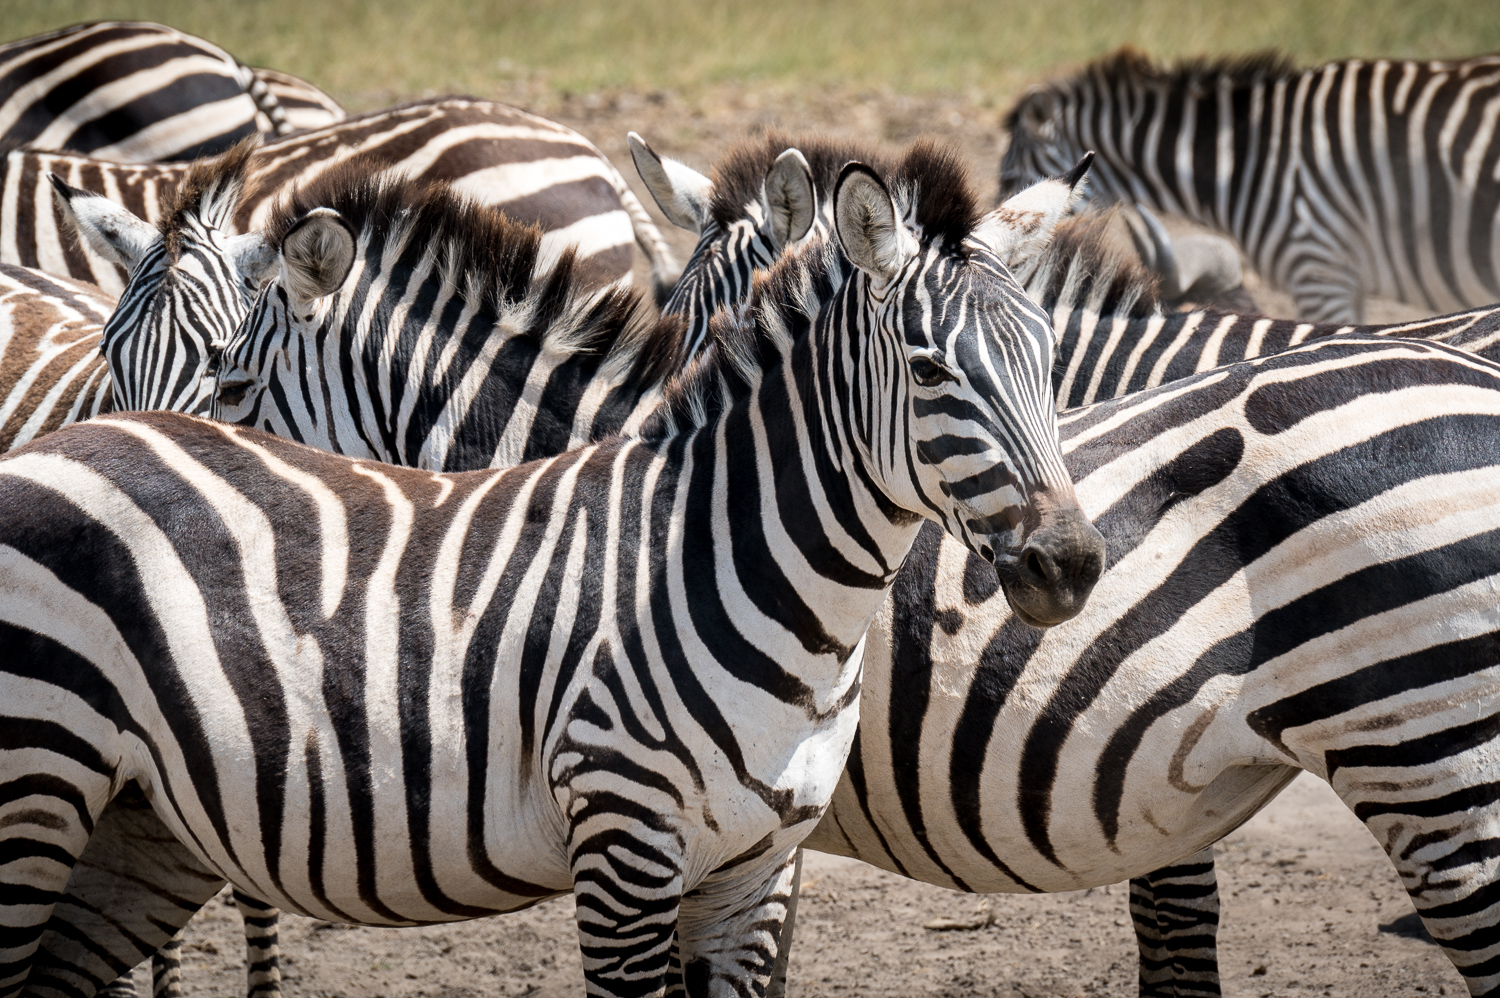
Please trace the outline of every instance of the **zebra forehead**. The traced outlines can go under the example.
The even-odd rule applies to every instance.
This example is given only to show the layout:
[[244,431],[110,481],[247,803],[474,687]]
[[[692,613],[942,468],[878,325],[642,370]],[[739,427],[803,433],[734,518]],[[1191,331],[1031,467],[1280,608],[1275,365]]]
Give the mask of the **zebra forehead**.
[[194,236],[201,224],[221,228],[227,224],[245,193],[245,178],[252,154],[259,144],[259,136],[251,136],[220,156],[194,162],[175,191],[172,205],[161,217],[159,228],[163,236],[169,259],[176,260],[185,242]]

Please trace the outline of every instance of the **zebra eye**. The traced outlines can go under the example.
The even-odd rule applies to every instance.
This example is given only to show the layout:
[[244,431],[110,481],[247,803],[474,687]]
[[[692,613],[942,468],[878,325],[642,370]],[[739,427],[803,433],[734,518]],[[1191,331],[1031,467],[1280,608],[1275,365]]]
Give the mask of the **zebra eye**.
[[914,378],[920,386],[932,388],[948,381],[956,382],[960,379],[950,371],[927,356],[917,356],[911,360],[911,368]]

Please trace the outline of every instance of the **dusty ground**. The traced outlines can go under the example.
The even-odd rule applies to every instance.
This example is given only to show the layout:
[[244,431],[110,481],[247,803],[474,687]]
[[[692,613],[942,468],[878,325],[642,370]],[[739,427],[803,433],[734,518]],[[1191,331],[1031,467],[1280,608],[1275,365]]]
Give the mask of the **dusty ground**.
[[[1135,994],[1135,953],[1123,884],[1091,892],[1035,897],[998,896],[985,900],[916,883],[853,862],[814,854],[809,860],[790,985],[795,998],[852,994],[1050,998]],[[1227,996],[1324,995],[1369,998],[1466,993],[1459,977],[1436,947],[1411,932],[1412,908],[1382,852],[1324,784],[1304,776],[1264,812],[1219,846],[1219,873],[1225,908],[1220,943]],[[658,150],[706,171],[728,143],[757,127],[831,131],[898,145],[927,132],[956,143],[969,160],[986,199],[994,198],[1005,101],[974,95],[918,99],[877,92],[793,93],[730,88],[690,101],[671,93],[560,96],[536,91],[498,95],[568,123],[590,137],[628,176],[683,260],[693,247],[691,236],[666,224],[633,173],[624,140],[627,129],[639,130]],[[291,995],[450,998],[577,994],[582,982],[568,897],[514,915],[442,927],[388,930],[354,929],[288,916],[283,927],[287,988]],[[211,904],[189,929],[185,986],[201,998],[236,998],[243,990],[239,917],[226,897]],[[923,928],[933,918],[969,918],[988,903],[995,922],[977,931],[938,933]],[[1259,290],[1260,303],[1273,314],[1292,315],[1287,298]],[[1392,321],[1415,313],[1397,303],[1381,303],[1371,316]]]
[[[1125,885],[1061,895],[978,898],[912,882],[850,860],[810,854],[788,989],[795,998],[857,994],[1045,998],[1135,994],[1135,947],[1127,916]],[[1411,934],[1412,908],[1381,850],[1322,782],[1304,775],[1265,811],[1219,845],[1217,853],[1224,912],[1219,948],[1226,995],[1238,998],[1319,994],[1339,998],[1388,998],[1467,994],[1460,978],[1436,946]],[[542,998],[581,993],[581,974],[572,921],[573,901],[565,896],[517,914],[446,926],[414,929],[353,929],[286,915],[282,928],[287,992],[291,995],[324,998],[475,998],[481,995]],[[198,998],[237,998],[243,991],[239,916],[226,896],[213,902],[190,926],[186,945],[185,987]],[[936,918],[970,918],[987,904],[995,923],[978,931],[932,932],[923,926]]]

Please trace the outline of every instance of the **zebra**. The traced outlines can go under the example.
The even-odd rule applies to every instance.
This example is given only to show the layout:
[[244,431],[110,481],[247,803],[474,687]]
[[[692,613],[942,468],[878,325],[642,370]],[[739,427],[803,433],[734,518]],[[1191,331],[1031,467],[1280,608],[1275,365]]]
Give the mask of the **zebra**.
[[[476,222],[446,223],[412,214],[387,192],[387,205],[377,205],[374,192],[307,191],[271,229],[279,232],[317,220],[336,236],[349,224],[361,249],[363,280],[350,280],[351,260],[312,268],[342,283],[341,302],[319,312],[315,323],[301,323],[285,289],[269,288],[229,354],[220,393],[220,416],[332,449],[422,467],[454,469],[511,463],[521,456],[539,456],[599,432],[598,415],[612,408],[581,405],[579,366],[562,361],[568,346],[527,341],[511,363],[499,365],[475,348],[484,343],[499,349],[493,333],[467,333],[455,354],[440,336],[421,345],[427,356],[451,365],[450,385],[469,378],[475,364],[487,374],[483,387],[467,394],[455,410],[445,388],[435,391],[428,364],[408,362],[406,384],[379,369],[380,357],[412,357],[413,340],[390,340],[391,331],[346,326],[353,303],[364,303],[352,320],[400,314],[411,335],[431,336],[425,316],[440,313],[443,299],[404,277],[390,278],[383,245],[404,244],[400,233],[371,235],[369,220],[410,216],[408,224],[430,233],[474,228]],[[1100,241],[1109,220],[1086,217],[1065,222],[1054,245],[1028,272],[1028,288],[1057,320],[1080,322],[1085,311],[1102,307],[1097,290],[1078,277],[1107,271]],[[1103,285],[1127,315],[1151,298],[1150,280],[1138,269],[1117,269]],[[769,215],[764,192],[793,188],[784,152],[773,145],[753,160],[771,164],[767,177],[782,176],[746,198],[747,214]],[[1455,318],[1442,328],[1368,327],[1354,332],[1445,335],[1497,326],[1494,311]],[[430,301],[423,315],[406,315],[398,302],[373,308],[370,289],[392,279],[405,298]],[[413,261],[425,259],[429,282],[445,279],[431,265],[447,250],[441,237],[407,250]],[[629,368],[600,348],[585,357],[583,371],[613,364],[618,372]],[[1062,338],[1053,381],[1068,367],[1079,341]],[[524,419],[505,423],[524,387],[536,400]],[[480,448],[455,445],[478,426],[488,432]],[[628,395],[629,407],[614,406],[613,428],[640,403],[640,395]],[[1279,333],[1299,332],[1289,323],[1258,339],[1260,344],[1280,344]],[[701,253],[694,253],[680,286],[691,287]],[[1313,338],[1351,332],[1326,326],[1299,333]],[[1153,873],[1156,883],[1184,875],[1179,865]],[[287,276],[295,272],[297,254],[289,251],[280,271]],[[357,371],[357,383],[330,373],[334,370]],[[540,414],[558,410],[568,418],[549,421]],[[519,298],[518,281],[499,283]],[[1148,880],[1140,877],[1133,886],[1139,898]],[[1219,326],[1215,322],[1198,324],[1205,335]],[[1175,958],[1182,959],[1184,934],[1176,943]],[[722,244],[707,258],[723,262]],[[438,452],[427,445],[434,439],[450,449]],[[1148,952],[1149,933],[1142,927],[1143,955]],[[415,262],[402,268],[421,273],[424,266]],[[1237,359],[1221,341],[1224,360]],[[508,449],[495,441],[509,433]],[[673,346],[669,356],[681,357],[681,346]],[[738,264],[720,272],[741,273]],[[1182,356],[1201,356],[1199,347]],[[448,421],[434,426],[437,413]]]
[[107,369],[111,411],[170,409],[192,413],[207,413],[212,402],[218,358],[278,259],[261,233],[227,235],[231,214],[241,199],[253,143],[246,141],[216,161],[195,163],[184,175],[160,230],[107,198],[73,188],[51,174],[51,186],[71,227],[99,253],[131,274],[130,282],[101,329],[96,348]]
[[1391,296],[1439,313],[1500,300],[1493,236],[1500,186],[1492,166],[1499,149],[1489,123],[1500,98],[1500,55],[1457,61],[1348,60],[1300,70],[1276,54],[1162,66],[1128,48],[1094,62],[1073,77],[1031,89],[1004,120],[1011,139],[1000,168],[1002,191],[1055,171],[1087,148],[1100,151],[1094,174],[1097,197],[1181,214],[1234,238],[1266,280],[1292,294],[1300,316],[1319,321],[1359,322],[1367,295]]
[[100,334],[116,303],[89,286],[12,265],[0,264],[0,453],[14,449],[47,432],[109,410],[111,385],[106,364],[99,352]]
[[[447,452],[435,462],[419,443],[431,437],[456,440],[475,426],[492,426],[517,409],[518,385],[531,387],[537,406],[510,436],[525,447],[520,456],[538,456],[620,426],[640,404],[640,395],[626,396],[628,405],[586,406],[577,402],[589,394],[579,373],[611,368],[606,383],[658,378],[660,371],[644,372],[628,354],[647,340],[635,333],[622,344],[601,340],[598,326],[581,332],[573,321],[557,323],[569,335],[545,345],[523,336],[517,362],[532,358],[532,366],[495,365],[476,351],[486,343],[498,347],[487,318],[478,328],[469,324],[454,353],[440,338],[421,346],[431,356],[444,358],[450,372],[472,372],[477,358],[488,375],[484,388],[465,397],[461,418],[446,431],[434,432],[430,414],[454,412],[442,386],[418,364],[408,363],[414,380],[379,388],[383,374],[375,364],[382,355],[413,357],[414,340],[390,341],[366,326],[337,328],[336,319],[350,320],[349,303],[365,302],[353,320],[398,314],[412,335],[432,336],[427,319],[393,300],[377,307],[370,297],[376,287],[391,287],[412,301],[428,299],[427,314],[436,315],[443,309],[437,290],[430,294],[406,274],[423,274],[438,287],[448,280],[448,295],[470,285],[447,275],[464,272],[441,233],[467,233],[481,246],[499,243],[512,246],[526,234],[491,217],[444,218],[416,196],[437,197],[410,184],[404,192],[376,186],[341,191],[336,182],[302,192],[269,229],[280,236],[285,258],[278,268],[282,281],[308,282],[316,272],[341,280],[340,303],[322,308],[311,325],[297,322],[302,311],[291,306],[289,295],[269,286],[227,357],[221,392],[243,392],[255,382],[257,398],[310,396],[322,406],[315,412],[290,408],[270,415],[251,398],[235,397],[239,409],[221,407],[220,415],[323,446],[421,467],[459,469],[517,460],[514,448],[496,462],[494,436],[486,447]],[[1110,268],[1101,246],[1108,220],[1085,216],[1064,222],[1052,246],[1027,272],[1027,289],[1045,304],[1055,323],[1107,308],[1150,314],[1150,280],[1139,268]],[[361,248],[360,281],[343,275],[356,270],[352,260],[325,267],[286,247],[286,232],[326,226],[333,238],[317,240],[333,253],[346,224]],[[764,194],[798,187],[787,164],[799,161],[774,148],[756,158],[775,179],[746,198],[747,212],[793,214],[787,202]],[[511,297],[513,314],[536,313],[523,299],[539,292],[526,286],[531,250],[470,253],[469,257],[515,260],[511,277],[486,282]],[[1492,314],[1471,315],[1429,332],[1438,336],[1496,326]],[[1174,909],[1164,904],[1140,928],[1147,975],[1163,960],[1149,954],[1157,917]],[[1177,864],[1132,883],[1138,902],[1149,883],[1181,882],[1185,870]],[[1080,351],[1076,337],[1060,340],[1053,380],[1068,368],[1071,353]],[[356,392],[329,371],[361,370],[375,387]],[[327,437],[329,418],[346,412],[359,414],[353,426]],[[1167,964],[1182,960],[1190,933],[1178,932]],[[406,247],[408,262],[388,263],[383,247],[392,243]],[[371,230],[380,220],[403,219],[404,229],[389,234]],[[683,350],[676,340],[663,354],[674,359],[666,366],[680,366]],[[420,246],[402,237],[402,231],[421,231],[430,235]],[[1303,332],[1311,338],[1350,332],[1326,327]],[[669,325],[658,325],[653,339],[679,336]],[[366,452],[367,440],[384,447],[388,438],[396,443],[388,451]],[[568,350],[583,350],[584,356],[571,365],[561,360]],[[623,330],[628,309],[617,310],[612,327]],[[551,409],[569,417],[549,422],[538,415]],[[699,261],[696,253],[683,275],[686,287]],[[1088,275],[1104,275],[1103,292],[1087,282]],[[455,269],[443,274],[432,266],[440,257]],[[1217,328],[1217,322],[1199,323],[1200,336]],[[812,170],[805,170],[802,190],[812,187]],[[587,300],[576,305],[575,317],[587,315]],[[1414,325],[1394,327],[1398,334],[1419,332]],[[1261,344],[1281,343],[1275,335],[1261,336]],[[306,279],[295,276],[299,266],[311,268]],[[1106,316],[1102,323],[1096,318],[1090,328],[1104,328],[1111,320]],[[486,223],[501,229],[498,233],[479,232]],[[598,414],[612,410],[616,415],[600,422]],[[1183,356],[1200,357],[1201,345]],[[1387,332],[1381,326],[1354,332]],[[456,373],[449,385],[470,377]],[[805,192],[789,202],[806,202]],[[1207,870],[1212,884],[1211,850]]]
[[[338,124],[264,144],[250,153],[244,193],[225,231],[246,233],[263,227],[280,193],[341,168],[388,172],[451,183],[459,192],[546,228],[545,257],[555,260],[567,247],[576,247],[585,272],[599,285],[630,276],[633,262],[631,244],[638,244],[646,257],[659,300],[669,292],[679,267],[654,223],[619,172],[590,142],[569,128],[503,104],[457,97],[417,102],[346,119]],[[80,156],[17,150],[5,157],[0,183],[0,260],[86,280],[115,295],[122,291],[129,271],[88,242],[75,243],[64,220],[57,215],[49,176],[55,173],[70,185],[109,197],[146,222],[157,222],[191,164],[123,165]]]
[[[708,353],[679,377],[642,431],[514,469],[448,475],[356,461],[248,430],[165,412],[104,417],[53,433],[0,461],[0,628],[15,652],[3,665],[10,736],[53,751],[6,753],[4,786],[30,788],[1,834],[36,855],[8,923],[35,928],[9,952],[5,994],[112,977],[133,961],[84,942],[95,929],[154,948],[228,877],[299,910],[377,924],[441,921],[513,909],[573,888],[591,993],[663,993],[674,938],[692,991],[761,989],[771,965],[796,842],[818,817],[854,731],[860,637],[923,519],[935,516],[996,566],[1017,604],[1040,623],[1064,620],[1085,602],[1104,552],[1056,478],[1056,428],[1047,379],[1051,332],[998,259],[1009,242],[1037,236],[1031,219],[978,211],[953,157],[926,151],[891,188],[861,163],[848,164],[834,194],[837,241],[784,258],[758,285],[749,307],[718,327]],[[135,880],[144,835],[88,836],[114,790],[135,781],[157,824],[206,875],[172,898]],[[82,541],[109,514],[77,475],[113,496],[105,505],[137,522],[106,527],[123,548]],[[282,775],[261,786],[244,763],[218,764],[244,752]],[[1055,580],[1024,574],[1038,547],[1054,560]],[[161,513],[157,492],[174,494],[176,512],[157,525],[141,505]],[[75,680],[56,658],[81,654],[92,664]],[[59,631],[65,587],[82,600]],[[188,635],[211,596],[215,622]],[[121,613],[135,620],[128,638],[106,621]],[[102,764],[86,771],[69,761],[80,750]],[[58,530],[72,538],[61,566]],[[234,691],[231,674],[259,687]]]
[[155,23],[112,21],[76,25],[0,46],[0,145],[71,151],[123,162],[186,160],[218,154],[253,134],[284,135],[296,128],[320,127],[343,118],[343,110],[321,90],[288,74],[248,68],[214,44]]

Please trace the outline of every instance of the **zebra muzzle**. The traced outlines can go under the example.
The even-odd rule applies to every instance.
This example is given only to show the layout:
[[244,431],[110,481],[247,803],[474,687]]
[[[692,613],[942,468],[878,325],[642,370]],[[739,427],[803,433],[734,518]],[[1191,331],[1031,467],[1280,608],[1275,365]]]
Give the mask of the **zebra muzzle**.
[[1102,536],[1075,502],[1049,502],[1038,496],[1039,515],[1035,525],[1027,531],[1019,551],[1015,556],[994,559],[995,568],[1012,609],[1024,621],[1032,626],[1049,627],[1070,619],[1082,610],[1105,565],[1105,543]]

